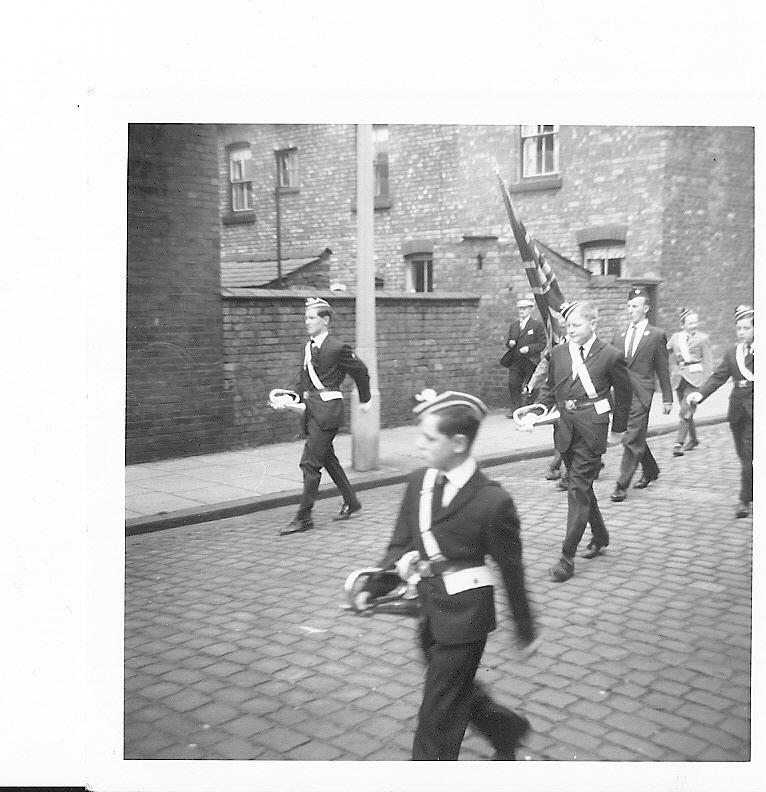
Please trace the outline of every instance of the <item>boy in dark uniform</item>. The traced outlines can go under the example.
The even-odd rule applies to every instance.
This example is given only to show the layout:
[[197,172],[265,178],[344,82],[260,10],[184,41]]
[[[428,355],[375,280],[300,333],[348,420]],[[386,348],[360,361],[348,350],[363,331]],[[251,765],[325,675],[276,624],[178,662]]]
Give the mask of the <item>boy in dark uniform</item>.
[[303,475],[303,493],[295,518],[279,532],[280,537],[313,529],[312,509],[317,495],[321,477],[321,469],[325,468],[340,491],[344,502],[335,520],[345,520],[361,509],[361,504],[334,452],[333,441],[344,420],[344,404],[340,386],[347,373],[357,385],[362,410],[368,411],[371,397],[367,367],[354,353],[351,346],[329,335],[329,325],[332,314],[330,306],[323,298],[308,298],[305,304],[305,322],[310,338],[304,350],[297,391],[301,396],[305,409],[303,413],[306,439],[300,465]]
[[528,651],[532,651],[535,632],[525,589],[519,521],[511,496],[498,484],[486,478],[471,455],[471,448],[487,409],[480,400],[468,394],[449,391],[422,403],[415,410],[421,417],[418,447],[429,467],[411,474],[389,547],[379,567],[387,569],[396,564],[401,577],[408,578],[415,569],[421,577],[417,585],[421,603],[420,642],[428,666],[412,751],[413,760],[457,760],[468,722],[493,743],[496,759],[513,760],[518,742],[530,727],[527,719],[494,702],[474,680],[489,632],[495,629],[493,579],[484,559],[487,553],[496,561],[505,585],[520,642]]
[[728,420],[741,464],[741,484],[738,503],[735,510],[735,517],[741,518],[749,516],[753,493],[753,445],[754,369],[754,309],[748,306],[740,306],[735,309],[736,332],[739,343],[725,351],[722,361],[700,388],[686,397],[690,405],[697,405],[719,388],[731,377],[734,383],[729,399]]
[[[593,488],[593,483],[600,471],[602,454],[606,451],[610,416],[612,416],[612,443],[619,442],[627,424],[632,394],[631,382],[623,352],[596,338],[597,308],[593,302],[576,302],[562,307],[562,318],[566,320],[568,342],[552,348],[547,382],[538,401],[549,409],[556,405],[561,416],[554,430],[554,446],[562,456],[569,479],[567,528],[559,561],[550,569],[549,576],[555,582],[563,582],[573,576],[576,551],[588,523],[593,534],[583,557],[594,558],[609,544],[609,536]],[[534,416],[525,419],[527,429],[533,428]]]

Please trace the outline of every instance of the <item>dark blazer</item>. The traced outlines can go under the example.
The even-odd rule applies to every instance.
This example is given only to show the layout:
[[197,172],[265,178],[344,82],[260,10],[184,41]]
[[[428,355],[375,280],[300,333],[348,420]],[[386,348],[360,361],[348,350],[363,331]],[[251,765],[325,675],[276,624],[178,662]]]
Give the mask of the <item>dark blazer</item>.
[[561,416],[554,430],[554,442],[556,450],[563,453],[570,447],[575,427],[594,453],[603,454],[606,450],[610,416],[611,414],[613,432],[625,432],[633,393],[629,374],[623,354],[613,346],[596,339],[586,357],[585,364],[599,398],[609,398],[613,413],[598,413],[592,404],[568,412],[563,405],[566,400],[587,400],[588,396],[579,378],[572,380],[572,361],[568,344],[557,345],[552,350],[547,380],[538,401],[550,409],[556,403]]
[[[497,564],[504,582],[519,637],[528,640],[534,639],[534,631],[524,580],[519,520],[511,497],[497,482],[491,481],[478,469],[464,487],[460,489],[447,508],[435,511],[432,518],[432,531],[445,558],[465,566],[481,566],[488,553]],[[441,644],[455,645],[482,640],[496,627],[493,586],[485,586],[451,595],[447,594],[441,576],[422,578],[418,586],[421,603],[434,638]],[[380,566],[386,570],[408,551],[417,549],[423,559],[428,557],[421,541],[419,521],[420,492],[426,469],[420,469],[410,475],[390,544]]]
[[744,381],[736,360],[737,344],[726,349],[722,360],[710,376],[699,389],[703,399],[709,396],[726,382],[730,377],[735,380],[735,385],[731,391],[727,418],[729,422],[735,423],[744,418],[753,419],[754,383],[749,381],[742,387],[737,387],[736,383]]
[[[509,330],[506,339],[506,348],[509,340],[513,340],[517,342],[513,349],[508,349],[503,358],[505,362],[501,364],[510,367],[514,362],[528,360],[535,366],[540,360],[541,353],[546,347],[547,339],[544,327],[541,321],[530,317],[523,331],[520,328],[520,321],[516,320],[510,324]],[[529,352],[525,354],[520,354],[519,349],[525,346],[529,346]]]
[[[669,369],[667,341],[664,331],[647,324],[632,359],[626,361],[633,385],[634,394],[647,410],[651,403],[655,388],[655,375],[659,381],[663,403],[673,403],[673,397]],[[612,345],[624,353],[625,343],[628,328],[614,334]]]
[[[317,375],[327,390],[339,390],[346,375],[350,375],[358,388],[360,402],[365,403],[371,400],[368,371],[366,366],[355,354],[350,345],[328,334],[319,349],[318,359],[314,366]],[[304,364],[304,350],[301,355],[299,380],[296,389],[306,404],[306,411],[304,418],[306,425],[310,416],[315,418],[323,430],[338,429],[343,424],[344,412],[343,398],[324,401],[320,398]]]

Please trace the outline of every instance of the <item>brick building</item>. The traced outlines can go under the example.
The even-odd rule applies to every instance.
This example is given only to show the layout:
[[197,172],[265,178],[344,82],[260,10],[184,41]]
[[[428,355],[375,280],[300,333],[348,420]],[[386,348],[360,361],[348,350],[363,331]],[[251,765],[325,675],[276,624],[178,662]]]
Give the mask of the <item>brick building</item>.
[[[530,234],[556,257],[553,265],[566,298],[594,298],[600,307],[600,334],[607,338],[624,320],[624,300],[630,285],[646,285],[652,294],[652,320],[669,331],[676,329],[679,307],[694,306],[717,345],[730,340],[732,307],[753,298],[754,172],[752,127],[664,127],[375,125],[375,256],[382,425],[407,421],[407,394],[415,381],[438,388],[460,385],[481,394],[494,408],[505,405],[505,371],[496,365],[517,297],[529,289],[494,176],[497,167]],[[166,187],[164,210],[220,239],[220,255],[206,245],[180,269],[174,256],[163,261],[166,285],[155,275],[154,288],[180,292],[203,283],[205,320],[187,318],[190,325],[209,328],[215,339],[205,363],[223,372],[199,430],[222,446],[251,445],[292,437],[296,426],[261,408],[270,387],[292,383],[295,365],[292,352],[304,337],[299,301],[306,294],[324,292],[339,308],[336,326],[341,337],[354,338],[356,125],[256,125],[195,126],[193,136],[205,153],[182,146],[167,154],[189,181],[185,192]],[[182,320],[165,295],[155,295],[158,311],[163,332]],[[132,251],[129,243],[129,316],[145,314],[148,304],[130,298],[133,281],[148,289],[146,278],[130,281]],[[129,180],[129,192],[138,202],[153,199],[138,177]],[[146,243],[147,227],[133,229],[134,251]],[[328,291],[337,282],[348,287],[341,297]],[[140,434],[152,421],[144,406]],[[171,208],[179,200],[198,206],[193,217],[190,206]],[[146,143],[146,135],[130,144],[136,152]],[[202,310],[199,292],[194,310]]]

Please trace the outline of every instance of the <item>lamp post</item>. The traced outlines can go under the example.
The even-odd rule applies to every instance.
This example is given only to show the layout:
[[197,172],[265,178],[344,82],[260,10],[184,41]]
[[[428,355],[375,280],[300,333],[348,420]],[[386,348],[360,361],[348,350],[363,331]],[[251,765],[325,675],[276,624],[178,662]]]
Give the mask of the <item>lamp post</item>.
[[368,366],[372,399],[369,412],[360,411],[358,393],[354,388],[351,401],[352,465],[355,470],[364,471],[376,468],[378,463],[380,420],[380,393],[378,387],[375,317],[374,230],[374,191],[373,166],[374,154],[371,124],[358,124],[357,129],[357,277],[356,300],[356,345],[359,356]]

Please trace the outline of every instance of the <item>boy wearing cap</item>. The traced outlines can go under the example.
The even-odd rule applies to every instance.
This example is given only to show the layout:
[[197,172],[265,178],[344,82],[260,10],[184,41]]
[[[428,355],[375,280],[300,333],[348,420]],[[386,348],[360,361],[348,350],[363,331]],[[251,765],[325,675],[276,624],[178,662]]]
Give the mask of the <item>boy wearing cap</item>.
[[720,364],[698,390],[689,394],[686,401],[691,405],[697,405],[719,388],[731,377],[734,383],[729,399],[728,418],[737,454],[741,463],[741,484],[738,503],[735,510],[735,517],[741,518],[749,516],[753,493],[753,428],[754,386],[754,309],[748,306],[738,306],[735,312],[737,344],[727,349]]
[[697,312],[691,309],[682,308],[681,313],[681,321],[682,329],[672,335],[668,342],[671,385],[677,395],[679,406],[679,424],[677,437],[673,452],[676,457],[683,456],[684,452],[692,450],[699,445],[694,420],[694,408],[686,402],[686,398],[690,393],[698,389],[707,378],[712,370],[712,353],[708,336],[697,329],[699,321]]
[[546,348],[546,334],[542,323],[531,316],[535,302],[531,296],[517,300],[519,319],[514,321],[510,325],[506,340],[507,351],[500,362],[510,370],[508,384],[510,400],[510,409],[507,417],[512,418],[514,411],[523,404],[522,389],[528,383],[540,360],[541,352]]
[[663,414],[671,413],[673,401],[669,370],[667,340],[664,332],[648,323],[649,297],[643,289],[633,288],[628,296],[627,309],[629,324],[625,331],[616,333],[611,344],[624,353],[633,387],[633,395],[627,429],[623,438],[623,451],[620,472],[610,500],[621,503],[627,496],[627,489],[639,464],[642,469],[642,476],[633,486],[637,489],[645,488],[659,477],[659,468],[646,440],[651,404],[655,388],[655,376],[659,381],[663,402]]
[[343,398],[340,388],[346,374],[350,375],[358,388],[361,408],[367,411],[371,398],[368,369],[365,364],[355,356],[351,346],[329,335],[329,327],[332,311],[329,304],[323,298],[308,298],[305,305],[305,323],[310,339],[303,350],[299,381],[296,389],[305,405],[304,424],[306,439],[300,465],[303,475],[303,492],[296,516],[286,527],[279,531],[280,536],[303,532],[313,529],[312,509],[318,492],[322,468],[326,469],[343,496],[343,504],[335,520],[346,520],[362,508],[358,498],[334,452],[333,440],[344,420]]
[[535,636],[524,580],[519,520],[511,496],[497,483],[486,478],[471,455],[471,448],[487,408],[479,399],[465,393],[447,392],[430,398],[414,410],[421,415],[418,447],[429,467],[411,473],[389,547],[379,567],[386,569],[396,566],[405,579],[415,570],[419,575],[418,590],[421,604],[420,643],[428,666],[412,751],[412,760],[457,760],[465,731],[469,722],[493,744],[496,759],[513,760],[518,742],[530,727],[527,719],[494,702],[474,679],[489,633],[496,628],[492,577],[484,559],[487,553],[494,559],[503,578],[520,643],[531,653]]
[[[550,410],[555,404],[561,414],[553,432],[555,448],[562,456],[569,477],[567,526],[560,559],[548,572],[553,582],[564,582],[574,575],[576,550],[589,523],[592,536],[583,557],[591,559],[597,556],[609,545],[609,536],[592,486],[601,469],[601,458],[607,447],[610,414],[612,418],[612,443],[618,442],[627,425],[632,393],[630,378],[624,357],[620,350],[599,340],[595,334],[598,313],[595,303],[588,301],[568,304],[562,307],[562,318],[566,321],[568,343],[552,347],[548,376],[539,401]],[[526,421],[530,429],[534,421],[531,416]]]

